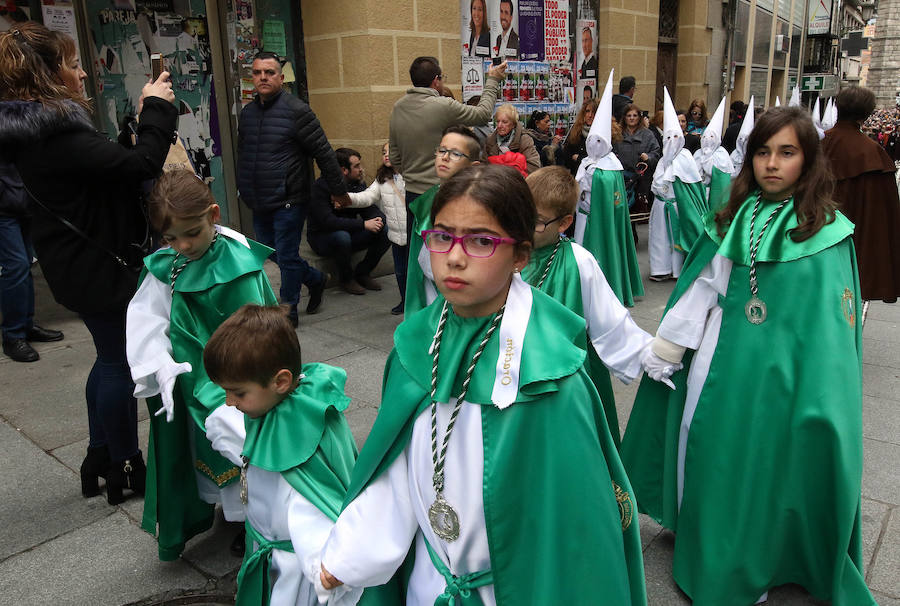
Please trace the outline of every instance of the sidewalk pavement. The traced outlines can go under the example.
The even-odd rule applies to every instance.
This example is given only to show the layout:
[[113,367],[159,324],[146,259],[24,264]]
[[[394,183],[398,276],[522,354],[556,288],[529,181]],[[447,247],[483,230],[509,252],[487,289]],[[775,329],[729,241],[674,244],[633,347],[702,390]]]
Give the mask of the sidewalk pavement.
[[[59,343],[36,344],[42,360],[31,364],[16,363],[0,356],[0,529],[0,602],[14,604],[118,605],[127,604],[231,604],[239,561],[227,551],[236,530],[219,519],[213,529],[191,541],[180,561],[159,562],[154,538],[139,529],[143,500],[134,497],[120,506],[109,506],[103,496],[84,500],[80,493],[78,470],[86,449],[88,432],[83,390],[95,354],[89,334],[76,316],[55,304],[36,266],[37,321],[44,326],[64,330],[67,338]],[[900,606],[900,321],[900,305],[871,304],[864,332],[864,463],[862,515],[866,579],[881,606]],[[353,398],[347,415],[357,441],[362,444],[374,420],[379,402],[383,367],[392,345],[392,332],[401,320],[388,312],[399,300],[393,275],[379,277],[383,291],[354,297],[334,288],[327,291],[320,314],[300,317],[300,335],[304,361],[324,361],[348,370],[347,392]],[[653,606],[690,604],[670,577],[674,536],[642,515],[640,519],[649,602]],[[653,333],[673,284],[647,281],[646,226],[639,226],[639,256],[647,293],[631,310],[636,322]],[[820,605],[797,586],[773,589],[768,603],[773,606]],[[620,423],[624,430],[637,386],[614,382]],[[146,447],[148,424],[146,408],[139,402],[139,431],[142,448]],[[273,265],[267,268],[277,292],[278,271]]]

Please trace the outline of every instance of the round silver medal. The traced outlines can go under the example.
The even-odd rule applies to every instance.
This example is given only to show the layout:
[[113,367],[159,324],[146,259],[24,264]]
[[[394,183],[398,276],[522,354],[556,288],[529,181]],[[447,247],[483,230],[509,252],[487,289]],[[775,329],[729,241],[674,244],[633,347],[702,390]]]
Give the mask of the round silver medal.
[[429,509],[428,514],[431,527],[437,536],[443,540],[449,542],[455,541],[459,537],[460,531],[459,519],[457,514],[450,504],[439,493],[436,499]]
[[758,325],[764,322],[767,316],[767,310],[766,305],[762,300],[755,296],[754,296],[745,304],[745,313],[749,322],[753,324]]

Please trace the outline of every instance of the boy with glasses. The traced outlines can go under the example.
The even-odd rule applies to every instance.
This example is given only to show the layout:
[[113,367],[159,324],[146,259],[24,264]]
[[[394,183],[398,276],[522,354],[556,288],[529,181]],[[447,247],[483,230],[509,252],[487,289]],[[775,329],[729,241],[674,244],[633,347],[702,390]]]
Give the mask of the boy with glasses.
[[460,125],[448,126],[443,132],[441,141],[434,153],[434,168],[440,183],[432,187],[417,198],[409,205],[412,221],[411,237],[409,243],[409,260],[407,278],[405,304],[405,314],[409,315],[425,307],[435,299],[437,295],[431,271],[429,256],[423,247],[422,232],[431,228],[430,219],[432,203],[440,185],[465,168],[479,163],[481,155],[481,147],[474,133],[470,128]]
[[641,373],[641,361],[652,336],[637,326],[608,283],[594,256],[584,248],[562,235],[572,223],[579,193],[577,183],[566,168],[559,166],[543,167],[527,177],[526,181],[533,195],[537,212],[534,239],[534,248],[528,265],[520,272],[525,281],[563,304],[572,311],[584,317],[589,347],[584,367],[600,395],[610,432],[617,447],[620,439],[614,396],[609,375],[610,370],[623,383],[629,383]]

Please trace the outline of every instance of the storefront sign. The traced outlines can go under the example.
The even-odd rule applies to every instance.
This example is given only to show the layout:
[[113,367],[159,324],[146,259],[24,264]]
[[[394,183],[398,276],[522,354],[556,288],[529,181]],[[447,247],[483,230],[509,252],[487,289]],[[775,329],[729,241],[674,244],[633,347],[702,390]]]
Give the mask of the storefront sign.
[[830,33],[831,25],[832,0],[809,0],[808,25],[808,34],[813,35]]

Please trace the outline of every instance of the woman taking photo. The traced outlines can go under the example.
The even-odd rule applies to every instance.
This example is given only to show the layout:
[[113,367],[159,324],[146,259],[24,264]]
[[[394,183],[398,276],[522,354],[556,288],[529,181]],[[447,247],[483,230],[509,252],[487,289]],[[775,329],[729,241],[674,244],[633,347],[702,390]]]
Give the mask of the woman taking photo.
[[141,182],[158,176],[174,134],[177,118],[168,72],[143,87],[138,143],[129,151],[97,132],[89,117],[90,102],[83,96],[84,79],[73,40],[28,21],[0,34],[0,147],[14,150],[14,160],[25,185],[33,215],[32,241],[55,301],[80,315],[95,343],[97,358],[87,380],[86,393],[90,439],[87,455],[81,467],[82,493],[87,497],[99,494],[98,477],[106,477],[108,501],[112,504],[123,501],[122,487],[143,494],[145,469],[137,439],[137,412],[130,372],[125,353],[125,309],[135,290],[143,249],[148,231],[140,200]]
[[497,110],[494,118],[497,129],[485,140],[485,153],[486,157],[497,156],[508,152],[521,153],[525,159],[528,175],[541,167],[541,158],[532,139],[524,130],[518,120],[518,111],[510,104],[503,104]]
[[562,162],[575,177],[582,160],[587,156],[586,141],[598,107],[598,100],[590,99],[584,102],[566,139],[563,148],[563,155]]
[[470,33],[469,40],[464,50],[466,55],[486,58],[490,58],[490,48],[491,44],[490,35],[490,30],[486,23],[486,7],[485,0],[470,0],[470,21],[469,25]]
[[529,118],[526,124],[525,134],[531,137],[540,157],[542,166],[549,166],[555,164],[556,153],[563,138],[550,133],[551,121],[550,113],[536,109]]
[[652,175],[661,153],[660,147],[653,133],[642,125],[640,109],[635,104],[629,104],[625,109],[621,123],[622,131],[622,140],[613,144],[613,150],[622,164],[623,168],[629,207],[633,205],[636,194],[643,194],[649,198],[649,188]]

